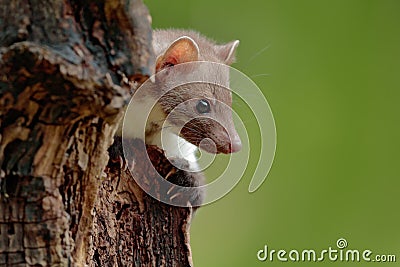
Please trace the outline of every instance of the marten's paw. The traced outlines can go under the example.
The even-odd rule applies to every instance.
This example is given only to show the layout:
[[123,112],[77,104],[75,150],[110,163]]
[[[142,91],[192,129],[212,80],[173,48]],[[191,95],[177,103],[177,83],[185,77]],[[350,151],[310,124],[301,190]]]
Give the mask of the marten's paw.
[[170,182],[174,184],[167,192],[168,196],[169,196],[171,201],[175,202],[184,203],[189,203],[193,207],[199,207],[203,202],[205,193],[203,188],[201,187],[204,183],[205,179],[203,173],[199,172],[190,172],[178,169],[174,169],[176,170],[165,178]]

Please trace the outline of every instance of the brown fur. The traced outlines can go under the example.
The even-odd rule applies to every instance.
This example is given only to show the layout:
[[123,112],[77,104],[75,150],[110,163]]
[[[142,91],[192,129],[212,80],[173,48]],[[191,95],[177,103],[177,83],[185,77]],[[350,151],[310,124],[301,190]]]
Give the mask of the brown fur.
[[225,60],[228,54],[227,51],[228,47],[232,46],[233,42],[227,43],[228,44],[219,45],[214,41],[204,36],[197,32],[192,30],[170,29],[167,30],[163,29],[161,30],[154,30],[153,35],[153,46],[156,56],[158,56],[164,52],[169,46],[173,42],[177,39],[183,36],[187,36],[191,38],[198,44],[200,51],[200,56],[199,60],[215,62],[220,63],[224,63],[229,65],[235,62],[235,54],[226,62]]
[[[201,66],[193,66],[182,64],[173,66],[174,70],[168,71],[157,76],[157,80],[153,89],[153,94],[158,95],[161,91],[163,95],[158,101],[167,116],[174,109],[174,116],[169,118],[169,122],[179,127],[185,126],[179,134],[188,141],[197,146],[203,138],[210,138],[216,145],[217,149],[216,153],[230,153],[231,149],[231,138],[238,138],[233,122],[230,108],[232,104],[232,96],[229,87],[229,69],[224,65],[216,65],[211,68],[204,68],[200,73],[205,76],[210,81],[216,81],[213,83],[208,83],[200,82],[185,84],[175,88],[169,91],[169,85],[174,81],[181,79],[180,75],[194,71],[192,68],[201,68]],[[232,63],[234,59],[234,51],[238,43],[234,42],[223,45],[218,45],[213,41],[205,37],[194,31],[178,30],[156,30],[153,34],[153,44],[156,55],[158,57],[157,64],[166,68],[170,68],[178,62],[185,63],[185,59],[189,58],[193,61],[209,61],[219,63]],[[211,111],[206,114],[199,114],[196,109],[196,103],[202,99],[207,99],[211,105]],[[191,46],[187,45],[187,40],[182,40],[182,46],[176,45],[176,40],[184,36],[190,37],[196,44]],[[190,53],[191,57],[185,57],[181,51],[174,51],[174,47],[182,47],[183,53]],[[176,55],[182,55],[181,60],[172,57]],[[197,60],[194,60],[193,55],[196,55]],[[198,46],[198,50],[194,51]]]

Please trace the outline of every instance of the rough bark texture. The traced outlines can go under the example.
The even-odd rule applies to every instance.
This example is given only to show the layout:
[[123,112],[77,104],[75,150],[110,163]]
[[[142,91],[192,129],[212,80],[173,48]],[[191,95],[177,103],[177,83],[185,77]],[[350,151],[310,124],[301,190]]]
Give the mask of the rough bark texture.
[[191,210],[166,206],[148,197],[136,186],[129,174],[113,163],[105,169],[109,158],[107,152],[132,90],[149,75],[152,62],[150,16],[140,0],[68,1],[18,0],[10,1],[0,0],[0,215],[0,266],[189,266],[191,261],[187,233]]
[[[98,200],[95,206],[95,224],[99,230],[93,236],[93,241],[96,245],[90,266],[191,266],[192,264],[189,242],[189,231],[192,209],[175,207],[160,203],[142,191],[132,178],[127,165],[124,169],[120,167],[121,162],[111,160],[107,167],[108,176],[104,181],[100,190]],[[158,187],[154,184],[156,173],[165,174],[175,168],[167,162],[162,151],[155,147],[147,147],[147,151],[141,150],[140,139],[132,141],[131,150],[135,155],[135,165],[133,173],[138,179],[148,179],[152,181],[152,187]],[[146,159],[149,154],[156,169],[151,166]]]

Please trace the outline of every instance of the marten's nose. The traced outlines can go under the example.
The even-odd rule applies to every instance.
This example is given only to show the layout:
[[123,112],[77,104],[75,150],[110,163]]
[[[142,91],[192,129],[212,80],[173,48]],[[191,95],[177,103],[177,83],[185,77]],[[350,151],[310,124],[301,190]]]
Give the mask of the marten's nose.
[[229,153],[234,153],[240,151],[242,147],[242,144],[240,138],[237,133],[232,137],[231,142],[229,148]]

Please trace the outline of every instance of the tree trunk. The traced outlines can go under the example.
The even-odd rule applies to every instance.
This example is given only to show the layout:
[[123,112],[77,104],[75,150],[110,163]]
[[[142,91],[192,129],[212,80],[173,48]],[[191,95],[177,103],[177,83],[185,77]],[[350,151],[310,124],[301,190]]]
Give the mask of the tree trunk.
[[[110,161],[107,153],[132,91],[151,74],[150,67],[154,59],[152,55],[150,17],[141,0],[67,1],[56,0],[48,1],[0,0],[0,223],[0,266],[191,266],[188,229],[192,212],[190,208],[179,208],[165,205],[147,196],[136,184],[130,175],[118,162]],[[147,176],[146,168],[137,161],[135,168],[140,175]]]

